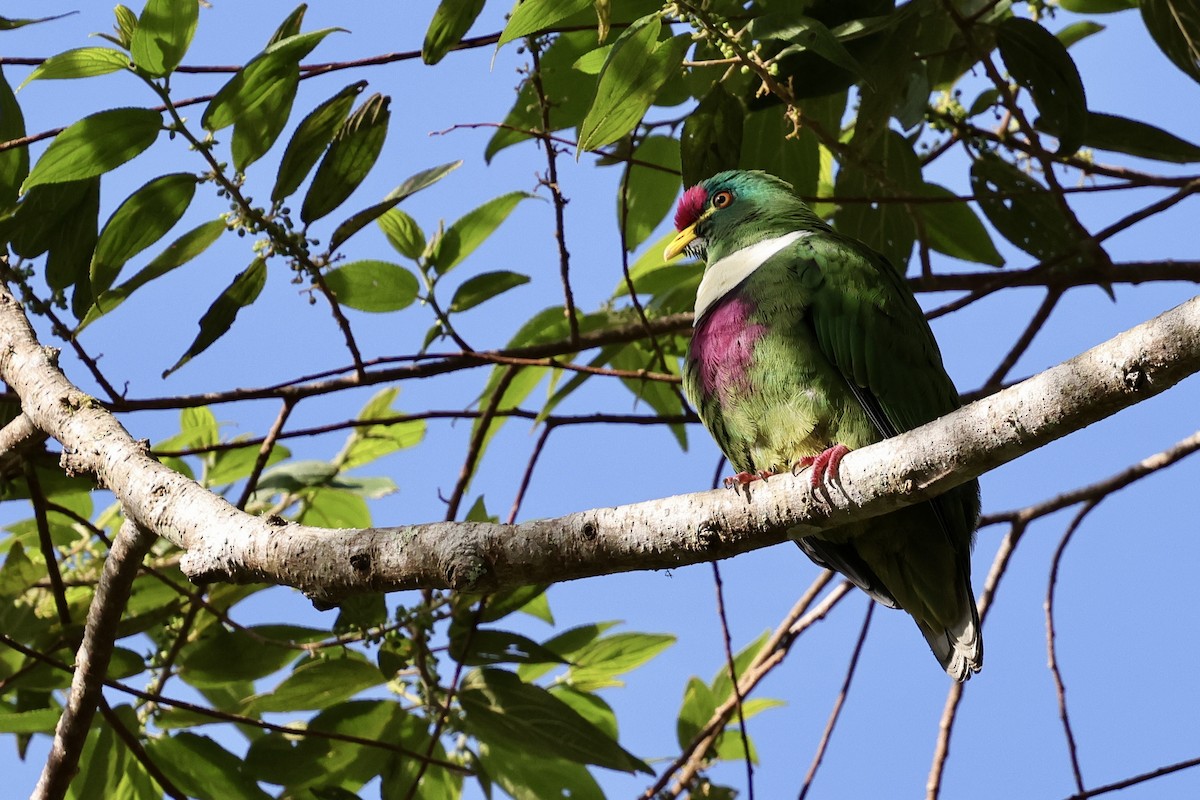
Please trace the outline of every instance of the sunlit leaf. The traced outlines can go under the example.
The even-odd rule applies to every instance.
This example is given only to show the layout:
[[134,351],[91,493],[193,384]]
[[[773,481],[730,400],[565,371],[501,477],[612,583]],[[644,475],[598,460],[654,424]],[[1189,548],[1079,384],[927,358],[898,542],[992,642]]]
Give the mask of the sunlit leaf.
[[826,60],[861,77],[867,77],[861,65],[823,23],[816,19],[804,15],[783,12],[763,15],[752,20],[749,27],[751,35],[756,39],[773,39],[787,42],[786,46],[776,57],[785,57],[793,53],[812,51]]
[[151,738],[146,743],[146,748],[154,762],[180,791],[200,800],[269,800],[270,796],[260,789],[244,771],[242,759],[227,751],[210,738],[185,731],[176,734]]
[[509,19],[499,39],[498,47],[517,39],[547,29],[556,23],[582,11],[592,5],[593,0],[528,0],[517,5]]
[[388,108],[390,98],[375,93],[349,116],[335,135],[318,168],[302,204],[300,215],[306,225],[331,212],[344,202],[363,180],[377,160],[387,134],[390,115]]
[[162,119],[159,112],[143,108],[120,108],[100,112],[87,116],[71,125],[58,135],[37,161],[21,189],[22,194],[39,185],[81,180],[97,176],[109,171],[139,155],[154,142],[162,128]]
[[410,196],[440,180],[463,163],[459,160],[421,171],[411,176],[403,183],[387,195],[383,201],[354,214],[336,228],[330,240],[330,249],[335,250],[349,238],[368,224],[384,215],[395,206]]
[[280,201],[294,192],[304,180],[347,117],[355,99],[367,85],[367,81],[359,81],[345,87],[332,97],[322,103],[305,117],[297,127],[284,152],[271,196],[273,201]]
[[215,132],[236,123],[241,116],[252,112],[260,105],[269,101],[271,92],[287,82],[297,71],[300,60],[310,53],[323,39],[339,28],[328,28],[294,36],[272,44],[243,67],[221,88],[209,103],[201,118],[201,124],[208,131]]
[[[29,155],[27,147],[15,147],[0,151],[0,215],[6,213],[15,206],[20,188],[29,172]],[[24,137],[25,133],[23,114],[13,92],[0,67],[0,141],[10,141]]]
[[483,9],[484,0],[442,0],[434,14],[433,18],[427,31],[422,49],[422,58],[425,63],[430,65],[438,63],[452,47],[462,39]]
[[159,177],[145,184],[128,197],[111,216],[100,233],[91,264],[90,273],[93,296],[98,296],[109,288],[126,262],[160,239],[178,222],[192,200],[196,186],[196,177],[189,173],[174,173]]
[[533,196],[524,192],[513,192],[494,199],[464,215],[447,229],[435,251],[430,257],[430,261],[439,274],[445,274],[459,264],[499,227],[520,201]]
[[128,68],[130,64],[129,55],[113,49],[102,47],[88,47],[64,51],[48,58],[26,77],[22,83],[22,87],[34,80],[71,79],[90,77],[106,74]]
[[95,303],[81,321],[76,333],[100,317],[112,311],[137,289],[149,282],[192,260],[210,246],[227,229],[224,220],[216,219],[202,224],[182,235],[130,279],[95,298]]
[[616,141],[631,131],[652,104],[658,91],[680,64],[683,54],[691,44],[690,37],[681,36],[658,41],[662,26],[657,13],[642,18],[630,25],[615,42],[599,78],[594,101],[580,127],[578,152],[594,149]]
[[510,271],[493,271],[474,276],[463,283],[455,292],[449,307],[449,312],[458,312],[465,311],[513,288],[529,283],[530,277]]
[[199,8],[199,0],[147,0],[130,40],[130,52],[134,62],[140,69],[153,76],[160,77],[169,74],[178,66],[191,43],[197,25]]
[[396,311],[408,307],[416,298],[420,288],[417,279],[410,271],[399,265],[377,260],[362,260],[339,266],[325,275],[325,282],[332,291],[340,304],[363,311],[374,312]]

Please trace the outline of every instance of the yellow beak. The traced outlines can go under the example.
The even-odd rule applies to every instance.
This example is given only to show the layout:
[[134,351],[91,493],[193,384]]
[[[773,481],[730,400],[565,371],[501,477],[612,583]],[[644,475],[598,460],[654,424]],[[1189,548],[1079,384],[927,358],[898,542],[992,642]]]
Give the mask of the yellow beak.
[[692,224],[680,231],[664,250],[664,260],[670,260],[680,255],[691,242],[698,238],[695,228],[695,224]]

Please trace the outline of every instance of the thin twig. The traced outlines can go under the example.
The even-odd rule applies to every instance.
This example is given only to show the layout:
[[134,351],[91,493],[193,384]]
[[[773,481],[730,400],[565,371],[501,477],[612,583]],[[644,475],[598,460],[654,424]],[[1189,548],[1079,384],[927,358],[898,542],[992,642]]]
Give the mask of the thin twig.
[[720,623],[727,667],[732,687],[747,776],[747,798],[754,800],[754,773],[752,756],[743,708],[743,697],[740,686],[725,607],[723,585],[718,564],[714,560],[711,564],[714,580],[718,618]]
[[820,765],[847,697],[865,641],[876,604],[873,600],[868,600],[867,608],[863,623],[849,662],[844,680],[822,735],[798,796],[798,800],[804,800],[808,794]]
[[1035,337],[1045,324],[1062,296],[1062,292],[1055,289],[1050,289],[1020,336],[998,366],[984,383],[982,388],[986,390],[1000,386],[1021,357],[1025,353]]
[[1058,664],[1054,618],[1054,604],[1058,580],[1059,569],[1066,547],[1084,519],[1104,498],[1097,498],[1086,503],[1078,512],[1068,527],[1055,550],[1052,561],[1045,602],[1046,634],[1047,641],[1048,663],[1055,685],[1059,714],[1066,738],[1068,753],[1077,790],[1080,794],[1085,791],[1084,783],[1079,762],[1077,746],[1073,732],[1066,703],[1066,690]]

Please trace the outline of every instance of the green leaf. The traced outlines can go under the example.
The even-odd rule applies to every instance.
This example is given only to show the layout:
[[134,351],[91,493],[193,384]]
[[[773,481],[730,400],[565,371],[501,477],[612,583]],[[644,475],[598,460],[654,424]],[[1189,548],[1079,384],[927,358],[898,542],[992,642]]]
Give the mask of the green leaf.
[[457,631],[452,629],[449,648],[449,653],[454,660],[469,666],[474,666],[503,663],[565,663],[563,658],[544,646],[523,635],[508,631],[489,629],[477,629],[472,632],[469,627],[465,626]]
[[138,17],[129,7],[119,3],[114,9],[116,20],[115,30],[117,34],[116,43],[128,51],[138,24]]
[[[844,164],[838,173],[834,196],[855,199],[841,204],[835,218],[837,230],[845,234],[862,240],[886,256],[902,275],[905,271],[916,236],[912,215],[902,202],[862,202],[863,198],[877,199],[919,193],[924,185],[919,163],[910,142],[894,130],[888,130],[875,140],[861,162]],[[881,166],[885,180],[879,180]]]
[[41,18],[31,19],[12,19],[4,17],[0,17],[0,31],[13,30],[30,25],[57,20],[78,12],[73,11],[65,14]]
[[1200,161],[1200,145],[1187,141],[1153,125],[1120,116],[1090,112],[1085,144],[1098,149],[1120,152],[1144,158],[1175,163],[1192,163]]
[[235,120],[231,142],[231,151],[235,168],[240,173],[244,173],[249,166],[268,152],[280,135],[290,116],[291,110],[298,89],[299,75],[298,70],[282,71],[271,81],[262,101],[249,108]]
[[1138,6],[1138,0],[1058,0],[1058,5],[1068,11],[1079,14],[1105,14],[1132,9]]
[[498,47],[515,40],[544,30],[592,5],[593,0],[527,0],[516,6],[500,36]]
[[[582,74],[573,67],[578,59],[595,48],[595,34],[591,31],[574,31],[557,35],[541,56],[540,83],[548,105],[549,129],[555,131],[576,126],[582,121],[590,108],[596,93],[597,78]],[[532,78],[526,78],[510,110],[503,121],[503,126],[494,133],[484,152],[485,160],[490,163],[494,156],[503,149],[530,138],[528,131],[539,131],[545,127],[538,91]]]
[[[744,127],[747,117],[745,108],[740,100],[729,92],[722,83],[716,83],[702,99],[693,113],[688,116],[684,123],[679,145],[683,185],[692,186],[720,171],[736,168],[742,155]],[[782,149],[788,143],[782,136],[773,141],[773,147]]]
[[574,800],[604,800],[604,793],[595,779],[584,765],[563,759],[530,753],[521,748],[519,742],[513,741],[507,749],[502,743],[483,744],[480,748],[480,760],[486,772],[504,792],[516,800],[545,800],[549,798],[570,798]]
[[238,275],[213,303],[199,321],[200,332],[184,354],[173,366],[163,372],[163,378],[167,377],[204,350],[228,331],[240,310],[256,300],[266,282],[266,261],[260,257],[255,259],[247,269]]
[[190,642],[179,655],[179,676],[190,685],[201,688],[221,685],[235,681],[251,681],[267,677],[300,658],[301,652],[294,648],[274,644],[269,640],[284,640],[290,637],[287,631],[279,626],[253,626],[247,629],[228,631],[219,626],[213,626],[199,640]]
[[397,264],[375,260],[361,260],[336,268],[325,275],[325,282],[332,291],[340,304],[363,311],[372,312],[386,312],[400,310],[409,306],[416,299],[419,289],[417,278],[408,270]]
[[[5,215],[16,206],[19,190],[29,171],[29,153],[27,147],[14,147],[0,152],[0,216]],[[9,141],[25,137],[25,127],[22,112],[13,92],[0,67],[0,140]]]
[[[355,427],[343,448],[339,459],[343,469],[349,469],[369,463],[393,452],[414,446],[422,441],[426,432],[426,422],[422,420],[403,420],[375,425]],[[392,405],[399,392],[398,388],[392,387],[377,392],[360,412],[357,419],[363,421],[390,418],[402,415]]]
[[447,273],[466,258],[499,227],[520,201],[533,196],[524,192],[513,192],[493,199],[466,214],[450,226],[428,259],[439,275]]
[[245,772],[242,760],[223,748],[210,738],[184,731],[171,736],[152,738],[146,742],[146,749],[155,763],[173,783],[186,795],[203,800],[269,800],[270,796],[263,792]]
[[570,659],[572,664],[568,677],[570,683],[575,689],[585,690],[624,685],[619,681],[614,680],[614,676],[633,670],[652,659],[675,642],[677,637],[667,634],[654,634],[630,632],[616,634],[595,640],[574,652]]
[[287,38],[271,45],[242,68],[221,88],[207,106],[201,118],[201,124],[207,131],[214,132],[234,124],[243,116],[254,111],[258,106],[270,100],[271,93],[289,80],[289,76],[297,73],[300,60],[306,56],[328,35],[339,28],[328,28]]
[[295,192],[316,163],[349,113],[355,99],[367,85],[367,81],[360,81],[346,86],[307,115],[296,128],[284,152],[271,196],[272,202],[278,202]]
[[700,678],[693,676],[688,680],[676,725],[677,740],[681,748],[686,748],[712,717],[716,710],[718,703],[712,691]]
[[483,9],[484,0],[442,0],[435,13],[426,34],[422,49],[422,58],[425,63],[431,65],[439,63],[448,51],[462,39]]
[[[929,246],[941,253],[957,258],[998,267],[1003,266],[1005,260],[996,249],[985,227],[965,201],[918,204],[914,206],[921,216]],[[935,184],[926,184],[921,194],[937,198],[954,198],[954,192]]]
[[318,168],[302,204],[301,219],[307,225],[331,212],[343,203],[368,174],[378,157],[386,137],[390,114],[388,110],[389,98],[377,93],[368,98],[343,124],[333,139]]
[[[798,135],[791,136],[792,126],[782,107],[771,107],[747,114],[743,111],[740,120],[729,122],[741,131],[739,169],[763,169],[789,182],[797,194],[804,196],[816,195],[821,167],[819,140],[808,126],[801,128]],[[700,180],[713,173],[708,172],[694,177]],[[693,185],[696,180],[684,180],[687,185]],[[684,123],[685,135],[690,118]],[[719,163],[727,163],[722,158]],[[685,156],[685,165],[689,162]],[[729,112],[736,110],[730,107]]]
[[100,233],[90,267],[92,294],[96,296],[109,289],[126,262],[160,239],[178,222],[193,198],[197,180],[191,173],[174,173],[159,177],[145,184],[128,197],[111,216]]
[[1174,65],[1200,83],[1200,6],[1187,0],[1140,0],[1140,9],[1145,26],[1160,49]]
[[1062,42],[1038,23],[1018,17],[1009,17],[998,27],[996,37],[1000,53],[1015,82],[1029,90],[1047,128],[1056,131],[1059,139],[1058,153],[1064,155],[1074,154],[1086,137],[1088,119],[1086,98],[1083,85],[1076,67]]
[[[1077,246],[1069,223],[1054,196],[1040,183],[1016,167],[992,154],[985,154],[971,166],[971,184],[981,209],[998,232],[1019,248],[1041,260],[1053,259]],[[1077,265],[1081,257],[1072,260]]]
[[6,707],[0,707],[0,733],[17,734],[50,733],[54,731],[62,710],[57,708],[44,708],[18,712],[10,712]]
[[159,112],[143,108],[119,108],[96,113],[79,120],[58,135],[38,160],[21,188],[22,194],[39,185],[81,180],[98,176],[123,164],[145,151],[156,139],[162,127],[162,119]]
[[300,34],[304,18],[308,8],[306,3],[302,3],[290,13],[276,29],[268,43],[268,47],[284,40]]
[[383,215],[408,197],[436,182],[464,163],[460,160],[421,171],[411,176],[403,183],[387,195],[384,201],[373,205],[353,215],[338,226],[330,239],[330,249],[335,250],[351,236],[365,226]]
[[170,74],[179,64],[191,43],[198,22],[199,0],[147,0],[146,4],[131,37],[130,50],[134,63],[149,75],[160,77]]
[[376,666],[358,658],[311,659],[297,667],[291,675],[270,692],[257,695],[247,700],[245,710],[251,713],[282,712],[321,709],[343,702],[359,692],[381,684],[385,680]]
[[749,24],[750,35],[759,40],[774,39],[788,44],[775,58],[784,57],[792,54],[809,51],[834,64],[863,78],[868,78],[862,66],[821,21],[804,15],[788,13],[772,13],[755,18]]
[[369,527],[371,523],[370,513],[364,498],[352,492],[334,489],[324,488],[306,492],[306,503],[303,513],[297,518],[297,522],[307,525],[332,529]]
[[[744,647],[734,656],[734,667],[737,675],[743,676],[770,637],[770,631],[765,631]],[[716,703],[724,703],[733,693],[733,686],[727,664],[722,664],[710,684]]]
[[1081,21],[1064,27],[1055,34],[1064,47],[1069,48],[1081,40],[1106,30],[1105,26],[1091,21]]
[[[672,209],[679,189],[680,143],[673,138],[662,136],[650,136],[641,142],[634,152],[628,175],[624,220],[626,249],[631,252],[644,242]],[[617,218],[620,223],[622,215],[620,199],[618,195]],[[657,165],[659,169],[647,165]]]
[[616,141],[632,130],[652,104],[660,88],[679,67],[684,53],[691,45],[690,37],[680,36],[658,42],[662,26],[658,14],[651,14],[632,23],[616,41],[600,74],[593,103],[580,126],[578,153],[598,148]]
[[481,623],[493,622],[503,618],[516,611],[522,611],[552,625],[553,621],[546,595],[547,585],[527,585],[503,591],[490,595],[486,606],[480,619]]
[[462,312],[476,306],[513,288],[529,283],[530,277],[510,271],[493,271],[474,276],[463,283],[455,292],[448,310],[452,313]]
[[100,317],[112,311],[137,289],[195,258],[212,244],[227,228],[223,219],[215,219],[202,224],[182,235],[126,282],[103,293],[95,299],[95,303],[80,323],[75,332],[77,333]]
[[[227,485],[250,475],[259,454],[259,447],[256,445],[221,451],[212,454],[210,466],[204,473],[203,482],[205,486],[218,486]],[[290,450],[277,444],[272,447],[265,464],[271,466],[291,456]],[[247,437],[243,436],[234,438],[235,442]]]
[[512,672],[487,668],[473,671],[466,679],[459,697],[464,714],[463,722],[465,730],[492,745],[520,742],[526,752],[629,772],[653,773],[644,763],[620,747],[616,742],[561,700],[540,687],[524,683]]
[[424,233],[414,220],[406,213],[399,209],[393,208],[381,216],[377,221],[379,226],[392,246],[400,253],[416,261],[425,250],[426,244]]
[[47,58],[22,82],[21,87],[35,80],[86,78],[110,73],[128,68],[130,64],[129,55],[113,49],[102,47],[89,47],[69,50]]

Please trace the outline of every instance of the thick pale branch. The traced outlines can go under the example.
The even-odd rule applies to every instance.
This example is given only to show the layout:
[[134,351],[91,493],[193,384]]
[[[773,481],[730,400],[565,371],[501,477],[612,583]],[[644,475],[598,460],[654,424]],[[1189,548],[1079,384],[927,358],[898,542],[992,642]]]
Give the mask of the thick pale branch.
[[22,398],[26,415],[63,444],[68,468],[92,471],[114,492],[135,521],[187,550],[181,565],[194,580],[261,581],[296,586],[318,600],[331,601],[352,592],[442,587],[479,591],[641,569],[669,568],[733,555],[882,513],[932,496],[1069,433],[1163,391],[1200,368],[1200,298],[1196,298],[1077,357],[916,430],[846,456],[837,487],[812,490],[806,477],[780,476],[755,485],[748,494],[718,490],[510,525],[451,522],[392,528],[332,531],[247,515],[151,458],[97,402],[73,388],[38,344],[16,301],[5,292],[0,300],[0,374]]

